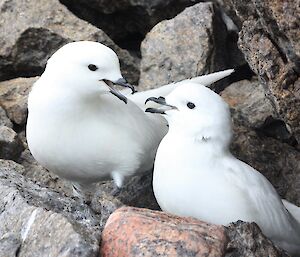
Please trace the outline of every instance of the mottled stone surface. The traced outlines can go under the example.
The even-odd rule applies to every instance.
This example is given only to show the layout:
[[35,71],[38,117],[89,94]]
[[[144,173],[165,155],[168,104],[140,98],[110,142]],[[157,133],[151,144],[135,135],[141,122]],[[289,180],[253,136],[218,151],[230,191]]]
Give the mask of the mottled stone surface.
[[8,127],[4,126],[0,126],[0,159],[9,159],[14,160],[18,159],[18,158],[23,150],[24,150],[24,146],[17,133],[12,129]]
[[16,257],[20,248],[21,244],[21,238],[16,234],[8,232],[9,233],[4,234],[0,239],[0,257]]
[[148,33],[141,46],[142,57],[141,68],[141,74],[139,84],[140,88],[145,89],[154,88],[162,85],[211,72],[225,69],[226,52],[225,47],[226,28],[221,20],[219,12],[212,3],[200,3],[188,8],[171,20],[163,21],[158,24]]
[[225,3],[232,10],[231,14],[240,28],[239,39],[239,45],[249,65],[267,87],[271,98],[278,112],[281,117],[291,129],[295,136],[298,142],[300,142],[300,81],[299,77],[300,71],[300,49],[299,45],[300,35],[300,19],[299,15],[300,11],[300,6],[299,1],[294,1],[290,0],[284,1],[277,0],[273,1],[246,1],[226,0]]
[[105,257],[120,256],[210,256],[224,256],[227,240],[224,227],[205,223],[192,218],[182,218],[161,212],[129,207],[124,207],[119,209],[111,215],[107,222],[104,230],[102,234],[102,238],[101,255]]
[[278,115],[277,114],[274,106],[270,100],[266,95],[263,85],[258,81],[254,79],[252,81],[244,80],[236,82],[227,87],[221,94],[223,98],[230,106],[235,111],[234,114],[241,116],[235,117],[235,119],[242,119],[246,122],[248,126],[254,128],[258,128],[262,127],[267,119],[271,118],[276,119]]
[[57,0],[45,1],[47,0],[38,1],[30,0],[26,1],[8,0],[0,0],[0,14],[1,18],[0,27],[0,34],[2,35],[0,39],[0,80],[23,76],[33,76],[40,75],[45,67],[46,61],[58,48],[70,41],[88,40],[101,42],[115,50],[121,60],[121,66],[124,77],[131,82],[137,82],[139,74],[139,61],[128,53],[129,52],[120,48],[101,30],[76,17],[64,6]]
[[227,234],[230,240],[227,246],[227,250],[226,257],[238,257],[242,256],[253,257],[260,257],[264,256],[273,257],[288,257],[288,255],[282,250],[276,247],[272,242],[272,241],[265,237],[258,226],[254,223],[249,223],[238,221],[239,222],[232,223],[226,228]]
[[19,243],[18,256],[88,256],[97,256],[99,245],[101,227],[103,223],[99,214],[95,214],[88,206],[78,200],[66,197],[53,191],[35,184],[31,181],[20,174],[25,169],[21,166],[11,161],[0,160],[0,193],[1,197],[0,202],[0,240],[6,237],[7,233],[14,233],[13,243],[7,244],[13,246],[15,240],[20,239]]
[[11,121],[8,117],[4,108],[1,107],[1,99],[0,102],[0,126],[5,126],[11,128],[13,127],[13,125]]
[[31,78],[19,78],[6,81],[0,82],[0,105],[2,105],[6,112],[9,118],[15,123],[19,125],[25,125],[27,118],[27,103],[28,95],[34,82],[39,78],[37,77],[33,77]]

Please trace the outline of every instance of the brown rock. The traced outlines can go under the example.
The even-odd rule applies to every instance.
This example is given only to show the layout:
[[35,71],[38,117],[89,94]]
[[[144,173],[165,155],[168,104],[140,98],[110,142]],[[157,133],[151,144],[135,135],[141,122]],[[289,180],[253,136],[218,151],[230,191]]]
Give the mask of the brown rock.
[[15,77],[40,75],[45,67],[46,61],[58,48],[70,41],[88,40],[100,42],[110,47],[116,51],[121,60],[121,67],[125,78],[132,82],[137,82],[139,74],[139,61],[128,53],[129,52],[118,47],[112,41],[103,31],[74,16],[70,11],[57,0],[45,1],[47,0],[37,1],[32,0],[26,1],[8,0],[0,1],[0,14],[1,18],[0,27],[0,34],[2,35],[0,39],[0,80],[10,79]]
[[284,1],[277,0],[273,1],[247,1],[225,0],[227,4],[237,14],[232,16],[237,22],[241,30],[239,34],[239,45],[249,65],[267,87],[272,100],[282,120],[288,125],[295,136],[298,142],[300,142],[300,81],[299,76],[300,72],[300,49],[299,44],[300,36],[299,1],[294,1],[290,0]]
[[225,45],[226,29],[224,24],[221,19],[218,11],[212,3],[200,3],[188,8],[171,20],[163,21],[156,25],[147,35],[141,46],[142,57],[141,68],[141,74],[139,84],[142,89],[154,88],[172,82],[224,69],[226,57]]
[[0,126],[0,159],[6,159],[17,160],[24,148],[23,144],[18,135],[15,131],[8,127],[4,126]]
[[0,82],[0,103],[6,111],[9,118],[14,122],[19,125],[23,125],[26,123],[27,115],[27,103],[28,95],[34,82],[39,78],[37,76],[32,78],[19,78],[6,81]]
[[108,220],[102,234],[101,256],[105,257],[116,256],[189,256],[224,256],[227,239],[224,228],[220,226],[208,224],[192,218],[182,218],[161,212],[129,207],[122,207],[113,213]]
[[246,122],[249,127],[256,128],[262,127],[266,120],[271,117],[275,119],[278,116],[272,103],[267,97],[264,88],[261,83],[256,80],[249,81],[247,80],[243,80],[232,84],[225,89],[225,90],[221,92],[221,95],[225,101],[229,104],[232,109],[241,116],[235,118],[242,119]]

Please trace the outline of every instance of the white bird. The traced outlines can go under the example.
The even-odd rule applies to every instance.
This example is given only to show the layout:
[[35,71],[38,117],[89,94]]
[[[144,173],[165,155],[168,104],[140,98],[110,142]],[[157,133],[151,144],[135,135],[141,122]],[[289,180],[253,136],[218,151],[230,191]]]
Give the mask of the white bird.
[[250,166],[234,157],[229,150],[232,134],[230,111],[228,106],[219,95],[207,88],[193,83],[185,83],[178,87],[165,98],[149,98],[162,106],[158,109],[149,108],[148,112],[156,112],[164,114],[169,124],[169,131],[160,143],[157,153],[154,166],[153,183],[154,194],[162,210],[180,216],[191,216],[211,223],[224,225],[239,220],[257,223],[265,234],[276,244],[295,256],[300,256],[300,224],[292,214],[299,213],[299,208],[285,201],[287,208],[291,207],[291,213],[285,207],[276,191],[268,180],[260,173]]
[[[29,148],[35,159],[43,166],[61,177],[71,181],[80,189],[89,189],[96,182],[112,178],[117,186],[121,187],[125,177],[137,173],[151,170],[158,145],[167,131],[166,121],[161,117],[156,117],[145,113],[142,106],[148,97],[147,93],[137,93],[126,97],[121,93],[110,86],[109,81],[133,89],[123,78],[121,74],[118,57],[113,50],[99,43],[86,41],[68,43],[61,48],[48,60],[46,68],[39,80],[35,83],[29,96],[28,103],[27,139]],[[212,83],[230,74],[231,70],[195,78],[203,83]],[[177,84],[173,84],[148,92],[162,94],[169,93]]]

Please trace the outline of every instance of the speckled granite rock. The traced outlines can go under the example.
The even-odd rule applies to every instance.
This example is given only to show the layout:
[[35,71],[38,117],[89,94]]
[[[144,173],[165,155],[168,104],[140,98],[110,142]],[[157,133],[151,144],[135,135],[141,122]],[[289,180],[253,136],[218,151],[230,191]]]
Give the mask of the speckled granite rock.
[[101,255],[104,257],[124,256],[201,256],[214,257],[224,256],[227,240],[224,228],[220,226],[208,224],[192,218],[182,218],[170,215],[162,212],[152,211],[145,209],[132,208],[128,207],[124,207],[119,209],[111,215],[106,224],[102,237]]
[[268,239],[264,236],[258,226],[254,223],[247,223],[240,221],[231,224],[227,227],[216,225],[206,223],[197,219],[180,217],[161,212],[144,209],[128,207],[122,207],[114,212],[109,218],[106,224],[102,235],[101,256],[107,257],[122,256],[130,256],[134,257],[141,256],[191,256],[200,257],[204,256],[229,257],[238,257],[242,256],[253,257],[260,257],[264,256],[275,257],[288,257],[288,255],[278,248]]

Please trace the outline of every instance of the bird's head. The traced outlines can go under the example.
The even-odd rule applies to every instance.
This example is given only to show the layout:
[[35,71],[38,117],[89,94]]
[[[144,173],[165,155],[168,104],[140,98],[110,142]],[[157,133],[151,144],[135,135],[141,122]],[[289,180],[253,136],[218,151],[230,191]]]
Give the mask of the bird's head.
[[121,74],[119,60],[115,52],[111,49],[100,43],[88,41],[80,41],[66,44],[54,53],[48,61],[45,72],[45,76],[52,76],[56,81],[60,81],[59,86],[70,87],[71,90],[78,91],[82,93],[86,93],[101,92],[105,93],[110,92],[126,103],[126,97],[116,90],[111,87],[110,83],[116,84],[125,87],[130,87],[134,93],[134,87],[128,84]]
[[161,105],[159,108],[149,108],[145,111],[150,112],[164,114],[169,124],[169,129],[179,134],[184,134],[188,136],[202,140],[220,140],[227,144],[230,142],[232,133],[231,128],[230,108],[220,96],[208,88],[204,86],[194,83],[188,82],[180,85],[175,89],[165,98],[161,97],[157,98],[153,97],[148,98],[147,101],[153,101]]

